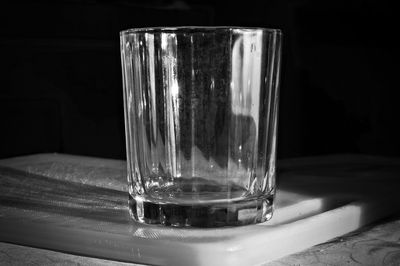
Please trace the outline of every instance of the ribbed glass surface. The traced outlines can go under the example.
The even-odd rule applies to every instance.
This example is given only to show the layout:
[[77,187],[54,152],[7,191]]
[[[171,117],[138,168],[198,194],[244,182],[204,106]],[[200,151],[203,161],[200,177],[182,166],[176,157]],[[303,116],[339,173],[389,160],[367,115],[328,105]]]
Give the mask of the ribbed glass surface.
[[128,174],[132,218],[140,222],[179,226],[205,226],[209,227],[263,222],[271,217],[275,185],[275,167],[281,34],[279,30],[251,28],[239,28],[219,27],[213,28],[191,27],[159,28],[133,29],[121,32],[121,52],[123,75]]

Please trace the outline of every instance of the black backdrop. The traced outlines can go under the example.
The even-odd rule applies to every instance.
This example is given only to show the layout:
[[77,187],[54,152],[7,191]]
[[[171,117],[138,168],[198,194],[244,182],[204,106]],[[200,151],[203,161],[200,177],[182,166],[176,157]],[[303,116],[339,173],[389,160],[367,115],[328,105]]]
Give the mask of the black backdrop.
[[335,153],[362,153],[391,156],[400,156],[400,137],[397,74],[398,67],[394,56],[396,31],[393,23],[396,15],[394,7],[383,1],[320,1],[303,0],[215,1],[206,0],[164,1],[159,0],[143,1],[124,1],[17,1],[0,3],[0,158],[40,152],[57,152],[115,158],[125,158],[122,94],[118,32],[125,28],[151,26],[213,25],[254,26],[279,28],[283,30],[284,38],[278,147],[279,158]]

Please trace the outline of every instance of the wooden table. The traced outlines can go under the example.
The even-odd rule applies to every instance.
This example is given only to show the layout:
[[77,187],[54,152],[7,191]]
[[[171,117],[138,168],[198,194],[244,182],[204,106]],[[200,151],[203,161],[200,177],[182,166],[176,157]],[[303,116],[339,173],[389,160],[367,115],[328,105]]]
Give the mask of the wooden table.
[[[400,265],[400,202],[396,196],[400,181],[400,160],[367,156],[341,155],[285,160],[279,163],[279,186],[281,191],[276,212],[269,225],[247,226],[236,229],[227,229],[216,231],[195,231],[175,229],[161,231],[152,227],[126,227],[129,220],[127,216],[125,165],[123,161],[57,154],[40,154],[0,160],[0,265],[47,265],[51,264],[74,265],[131,265],[137,263],[197,265],[227,264],[231,262],[242,265],[243,261],[250,264],[279,265]],[[246,247],[237,247],[241,241],[252,241],[265,244],[259,251],[246,259]],[[268,255],[268,246],[264,239],[256,239],[258,235],[279,237],[273,244],[284,243],[283,247]],[[215,253],[216,260],[190,257],[196,255],[196,250],[201,254]],[[136,250],[127,250],[123,244],[133,240],[140,240]],[[135,238],[121,239],[121,232],[125,227]],[[325,223],[327,227],[326,233],[317,227]],[[174,255],[174,245],[183,251]],[[163,246],[159,256],[157,246],[160,242]],[[332,219],[336,219],[342,224],[336,227]],[[233,232],[236,237],[222,239]],[[201,235],[195,244],[189,241]],[[232,260],[223,256],[224,252],[232,256]],[[277,230],[281,230],[280,234],[274,235]],[[215,234],[218,239],[210,238]],[[355,224],[354,217],[359,218]]]

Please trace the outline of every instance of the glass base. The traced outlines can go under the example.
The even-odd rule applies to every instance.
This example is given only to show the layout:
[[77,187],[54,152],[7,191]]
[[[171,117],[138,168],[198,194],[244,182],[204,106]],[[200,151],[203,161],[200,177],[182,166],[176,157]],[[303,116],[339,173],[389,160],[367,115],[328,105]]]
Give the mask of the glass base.
[[205,228],[210,227],[236,226],[252,224],[264,222],[270,219],[273,213],[273,205],[274,195],[268,195],[256,198],[246,199],[238,201],[231,201],[214,203],[200,203],[185,205],[170,203],[166,203],[143,201],[140,197],[136,196],[135,198],[129,195],[129,208],[131,216],[137,222],[148,224],[157,224],[166,226],[183,227],[201,227]]

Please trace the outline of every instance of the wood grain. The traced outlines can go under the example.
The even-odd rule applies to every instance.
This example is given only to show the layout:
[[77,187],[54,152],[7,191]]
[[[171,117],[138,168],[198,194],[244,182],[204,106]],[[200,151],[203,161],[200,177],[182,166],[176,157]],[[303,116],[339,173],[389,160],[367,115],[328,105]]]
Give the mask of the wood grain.
[[[313,266],[320,265],[400,265],[400,217],[393,217],[388,221],[382,221],[377,225],[371,226],[342,237],[337,238],[330,241],[310,248],[302,252],[296,253],[274,261],[262,264],[264,266],[284,266],[307,265]],[[73,265],[90,266],[94,265],[111,266],[144,265],[143,264],[127,263],[75,255],[43,249],[35,248],[0,242],[0,258],[1,264],[6,266],[11,265]]]
[[400,217],[397,216],[385,221],[381,221],[373,226],[370,226],[341,237],[333,239],[333,240],[313,247],[305,251],[290,255],[275,261],[262,265],[269,266],[307,265],[313,266],[316,265],[372,265],[376,266],[383,265],[400,265]]

